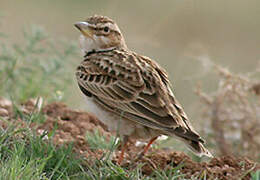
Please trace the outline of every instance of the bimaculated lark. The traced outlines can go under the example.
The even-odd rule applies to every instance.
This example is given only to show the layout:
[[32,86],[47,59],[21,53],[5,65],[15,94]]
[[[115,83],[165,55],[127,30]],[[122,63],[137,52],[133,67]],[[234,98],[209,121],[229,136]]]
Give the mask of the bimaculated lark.
[[103,123],[107,125],[110,131],[118,131],[119,135],[123,138],[123,148],[118,162],[121,163],[127,143],[129,137],[141,140],[151,139],[141,155],[143,155],[156,138],[161,135],[174,136],[185,142],[192,151],[199,156],[204,155],[211,157],[210,153],[203,145],[204,141],[198,133],[194,131],[183,109],[172,92],[171,87],[166,71],[154,61],[147,57],[138,54],[128,49],[123,36],[119,28],[115,22],[109,18],[104,16],[95,15],[90,17],[85,21],[75,23],[75,27],[79,29],[81,33],[80,38],[80,43],[82,50],[85,54],[84,59],[77,68],[76,75],[79,87],[87,98],[88,110],[95,114]]

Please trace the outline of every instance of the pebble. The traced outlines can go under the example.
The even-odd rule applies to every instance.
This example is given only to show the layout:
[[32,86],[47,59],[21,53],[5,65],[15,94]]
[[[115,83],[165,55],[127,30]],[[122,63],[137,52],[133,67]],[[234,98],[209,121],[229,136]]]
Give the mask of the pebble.
[[0,107],[0,117],[7,117],[9,114],[7,110],[3,108]]

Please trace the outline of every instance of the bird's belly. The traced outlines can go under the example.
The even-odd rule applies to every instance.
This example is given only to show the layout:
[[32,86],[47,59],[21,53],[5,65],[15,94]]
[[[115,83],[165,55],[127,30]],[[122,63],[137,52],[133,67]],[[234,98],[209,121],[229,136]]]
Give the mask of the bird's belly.
[[93,98],[86,97],[86,105],[87,111],[93,114],[102,122],[107,126],[109,131],[112,132],[117,132],[121,136],[129,136],[137,139],[141,139],[145,140],[155,136],[157,136],[158,132],[150,128],[144,126],[135,122],[123,118],[113,113],[106,110],[105,110],[93,101]]
[[132,134],[135,128],[134,127],[134,123],[131,123],[133,122],[127,120],[127,121],[123,119],[119,116],[115,114],[104,109],[94,102],[92,98],[87,98],[86,103],[88,113],[89,112],[93,114],[102,122],[107,126],[109,131],[113,132],[117,132],[117,130],[120,135],[128,135]]

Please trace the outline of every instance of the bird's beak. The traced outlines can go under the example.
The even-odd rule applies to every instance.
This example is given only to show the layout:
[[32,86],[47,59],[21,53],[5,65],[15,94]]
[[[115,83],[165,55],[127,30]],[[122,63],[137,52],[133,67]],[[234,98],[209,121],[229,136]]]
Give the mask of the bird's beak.
[[93,36],[93,31],[90,24],[86,22],[78,22],[74,24],[75,27],[80,30],[83,35],[87,37],[92,38]]

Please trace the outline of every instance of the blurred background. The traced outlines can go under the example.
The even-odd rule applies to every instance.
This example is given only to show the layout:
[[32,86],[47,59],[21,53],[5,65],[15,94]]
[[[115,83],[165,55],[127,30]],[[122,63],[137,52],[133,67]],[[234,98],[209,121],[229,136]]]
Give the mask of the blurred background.
[[[68,58],[60,56],[63,66],[63,73],[50,76],[49,78],[58,79],[62,76],[68,81],[74,82],[56,89],[54,93],[64,97],[61,98],[71,107],[85,110],[84,101],[75,81],[74,72],[76,67],[82,60],[78,46],[78,41],[79,32],[73,27],[73,23],[85,19],[91,15],[98,14],[108,16],[116,21],[125,37],[128,47],[132,50],[156,60],[163,67],[168,71],[170,79],[173,85],[175,95],[184,107],[194,126],[204,126],[195,122],[202,122],[200,113],[201,105],[198,97],[194,92],[197,83],[201,83],[204,91],[209,92],[215,91],[218,86],[216,74],[212,64],[217,64],[227,68],[236,74],[246,74],[259,68],[260,64],[260,1],[256,0],[221,0],[213,1],[201,0],[197,1],[185,0],[166,0],[162,1],[152,0],[134,0],[130,1],[112,0],[102,0],[98,1],[80,0],[0,0],[0,30],[3,34],[0,42],[16,48],[18,43],[21,50],[24,45],[25,32],[30,30],[32,25],[40,26],[49,36],[43,36],[52,41],[59,50],[63,44],[70,43],[74,54]],[[41,58],[39,63],[44,64],[45,59]],[[255,79],[259,79],[259,76],[251,75]],[[48,56],[48,52],[41,57]],[[40,95],[36,93],[31,96]]]

